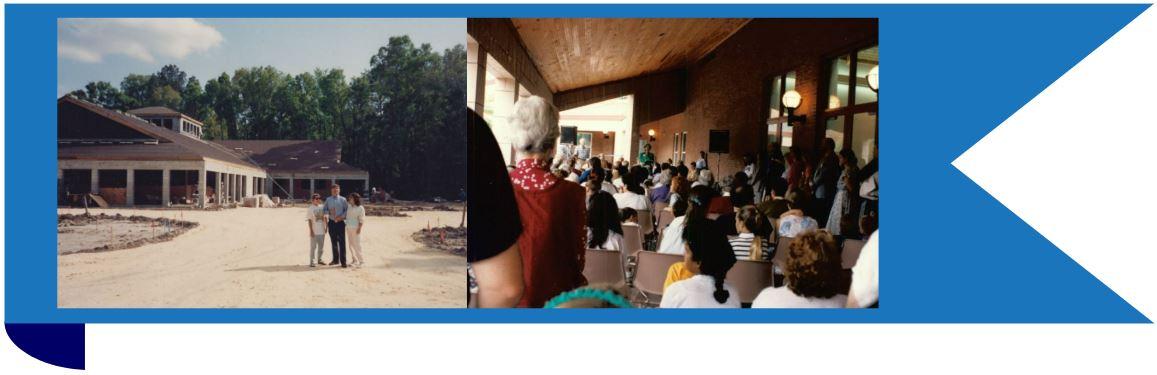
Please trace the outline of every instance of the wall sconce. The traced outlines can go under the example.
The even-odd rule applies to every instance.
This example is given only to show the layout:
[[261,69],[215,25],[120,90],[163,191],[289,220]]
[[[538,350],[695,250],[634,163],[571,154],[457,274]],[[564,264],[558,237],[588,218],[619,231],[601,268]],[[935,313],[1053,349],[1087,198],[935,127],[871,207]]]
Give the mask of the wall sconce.
[[802,98],[798,92],[794,90],[788,90],[782,97],[782,102],[787,110],[788,116],[787,122],[790,124],[796,121],[803,123],[806,122],[806,115],[794,115],[794,110],[801,104]]
[[868,82],[869,88],[874,92],[878,93],[878,66],[879,65],[875,66],[867,73],[866,78]]
[[651,142],[654,142],[655,140],[655,135],[656,133],[654,129],[650,129],[647,133]]

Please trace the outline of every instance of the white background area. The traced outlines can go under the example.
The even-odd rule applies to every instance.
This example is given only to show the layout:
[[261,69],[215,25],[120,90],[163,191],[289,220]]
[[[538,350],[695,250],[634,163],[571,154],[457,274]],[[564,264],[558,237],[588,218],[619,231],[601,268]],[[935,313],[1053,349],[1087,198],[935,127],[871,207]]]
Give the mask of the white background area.
[[[743,325],[351,325],[166,324],[162,325],[89,325],[86,332],[87,372],[98,374],[370,373],[377,374],[448,373],[497,374],[516,373],[551,374],[669,373],[690,374],[893,373],[936,374],[1016,373],[1157,374],[1157,328],[1153,325],[875,325],[871,324]],[[1157,247],[1150,238],[1156,223],[1154,198],[1157,124],[1154,68],[1157,64],[1157,14],[1152,8],[958,160],[954,164],[1151,319],[1157,318],[1155,266]],[[47,366],[21,352],[9,340],[0,340],[0,374],[31,374],[76,372]],[[0,172],[0,198],[5,197],[3,176]]]

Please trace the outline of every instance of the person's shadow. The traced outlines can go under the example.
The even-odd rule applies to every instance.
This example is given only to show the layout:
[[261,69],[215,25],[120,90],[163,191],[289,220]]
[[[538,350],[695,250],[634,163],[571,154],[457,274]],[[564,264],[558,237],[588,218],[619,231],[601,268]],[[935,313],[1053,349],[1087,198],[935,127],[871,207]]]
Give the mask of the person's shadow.
[[336,267],[330,266],[309,267],[309,265],[280,265],[278,266],[263,266],[239,268],[227,270],[225,271],[230,272],[257,271],[269,272],[300,272],[317,271]]

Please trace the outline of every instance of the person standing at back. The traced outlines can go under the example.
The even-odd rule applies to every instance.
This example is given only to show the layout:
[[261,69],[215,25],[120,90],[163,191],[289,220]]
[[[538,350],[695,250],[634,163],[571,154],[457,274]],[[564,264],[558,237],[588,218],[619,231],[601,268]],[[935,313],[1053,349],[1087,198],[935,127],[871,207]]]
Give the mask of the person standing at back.
[[825,138],[823,143],[822,154],[812,175],[811,182],[813,193],[812,205],[809,216],[816,218],[818,222],[826,223],[836,194],[839,177],[842,171],[835,153],[835,141],[831,138]]
[[348,203],[345,198],[340,195],[340,186],[335,183],[330,187],[331,195],[325,199],[324,207],[328,218],[328,230],[330,235],[333,257],[329,265],[335,265],[340,263],[343,268],[348,268],[346,256],[345,220],[348,208]]
[[517,151],[518,163],[510,178],[519,212],[524,228],[518,239],[518,247],[522,258],[525,289],[518,307],[542,307],[551,297],[587,284],[582,272],[585,263],[586,243],[586,209],[584,188],[575,183],[560,179],[547,170],[560,134],[558,109],[540,97],[531,95],[516,102],[509,120],[512,145]]

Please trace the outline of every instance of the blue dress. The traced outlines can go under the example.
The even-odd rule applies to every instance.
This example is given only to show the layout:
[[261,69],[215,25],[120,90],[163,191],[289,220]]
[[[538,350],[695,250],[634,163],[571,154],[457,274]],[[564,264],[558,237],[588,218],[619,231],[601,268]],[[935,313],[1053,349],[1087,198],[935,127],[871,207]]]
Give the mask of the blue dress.
[[825,228],[834,235],[853,236],[858,234],[858,223],[851,224],[851,228],[843,228],[848,230],[846,234],[841,230],[841,220],[846,218],[850,219],[858,217],[854,211],[856,208],[852,201],[852,197],[849,193],[845,181],[853,171],[845,168],[837,183],[836,195],[835,195]]

